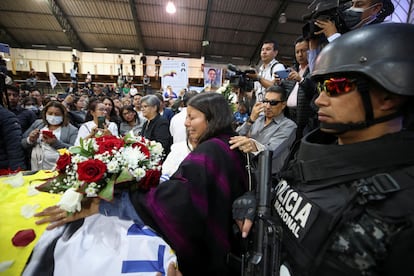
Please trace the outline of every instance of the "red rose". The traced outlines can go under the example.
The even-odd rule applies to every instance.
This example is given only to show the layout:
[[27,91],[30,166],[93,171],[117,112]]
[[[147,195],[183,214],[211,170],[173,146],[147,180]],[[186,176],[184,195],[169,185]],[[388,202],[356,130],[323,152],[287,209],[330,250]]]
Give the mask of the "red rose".
[[71,163],[71,155],[67,153],[66,153],[62,155],[61,154],[56,164],[56,169],[60,172],[61,172],[65,171],[66,167],[70,165]]
[[132,145],[133,148],[138,147],[139,147],[140,151],[147,156],[148,159],[150,156],[150,152],[146,145],[142,143],[138,142],[137,142]]
[[147,170],[146,173],[145,177],[144,177],[139,181],[138,186],[140,189],[144,190],[148,190],[153,187],[155,187],[158,185],[160,176],[161,176],[161,172],[158,170]]
[[124,145],[124,141],[114,136],[103,136],[95,139],[97,143],[99,148],[98,149],[97,154],[102,154],[106,152],[112,154],[112,150],[122,148]]
[[79,180],[89,182],[87,183],[96,182],[102,179],[107,169],[105,163],[99,160],[95,159],[90,159],[83,162],[78,163],[78,169],[77,171]]

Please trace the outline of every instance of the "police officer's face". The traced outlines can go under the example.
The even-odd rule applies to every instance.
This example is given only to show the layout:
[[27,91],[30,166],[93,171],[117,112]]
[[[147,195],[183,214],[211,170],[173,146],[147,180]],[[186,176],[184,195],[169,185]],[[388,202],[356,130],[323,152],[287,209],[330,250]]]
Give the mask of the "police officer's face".
[[[318,114],[318,121],[329,124],[342,123],[340,124],[356,123],[365,121],[365,111],[362,99],[360,93],[358,93],[356,84],[347,78],[334,78],[332,84],[324,86],[318,90],[320,94],[314,103],[319,107]],[[338,132],[331,129],[325,129],[321,128],[322,131],[333,133]],[[343,88],[347,85],[349,85],[348,89]],[[338,94],[334,91],[340,92]]]

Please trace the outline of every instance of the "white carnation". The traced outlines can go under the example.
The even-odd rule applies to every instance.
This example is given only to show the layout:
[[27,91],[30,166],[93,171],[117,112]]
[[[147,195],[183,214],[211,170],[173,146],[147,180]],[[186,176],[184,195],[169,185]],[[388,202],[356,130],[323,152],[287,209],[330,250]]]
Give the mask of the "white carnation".
[[146,155],[141,152],[138,147],[134,148],[130,147],[132,148],[125,148],[125,149],[122,154],[122,156],[125,162],[129,168],[133,168],[137,167],[139,163],[147,158]]
[[83,197],[83,195],[77,192],[76,191],[75,189],[71,188],[67,190],[66,190],[64,194],[62,196],[60,200],[57,204],[60,208],[67,211],[68,212],[73,213],[76,211],[80,211],[81,209],[81,201]]

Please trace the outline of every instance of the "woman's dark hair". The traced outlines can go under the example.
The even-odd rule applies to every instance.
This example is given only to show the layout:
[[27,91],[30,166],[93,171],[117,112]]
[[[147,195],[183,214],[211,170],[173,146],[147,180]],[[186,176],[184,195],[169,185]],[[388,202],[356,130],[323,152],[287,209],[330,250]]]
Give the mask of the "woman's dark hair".
[[204,114],[206,118],[207,122],[207,129],[205,133],[201,136],[198,142],[199,143],[223,133],[233,133],[232,128],[232,111],[226,99],[220,94],[216,93],[205,92],[194,96],[189,100],[188,105],[196,109]]
[[41,117],[45,125],[49,125],[49,124],[46,119],[46,114],[49,108],[51,107],[55,107],[59,109],[62,113],[63,118],[62,125],[62,126],[66,126],[69,124],[69,120],[68,113],[66,109],[63,105],[63,104],[58,101],[51,101],[47,103],[47,105],[42,109],[41,116]]
[[91,113],[92,112],[96,110],[96,106],[100,103],[102,103],[102,101],[96,98],[93,99],[91,99],[91,100],[88,104],[87,112],[85,116],[85,122],[94,120],[93,119],[93,117]]
[[103,101],[108,100],[111,102],[112,106],[111,112],[110,112],[109,116],[111,119],[112,120],[113,118],[117,118],[118,117],[115,110],[115,106],[114,102],[112,98],[108,96],[104,96],[101,100],[101,102],[105,102]]
[[141,122],[141,121],[140,117],[139,117],[137,112],[135,110],[133,105],[125,105],[127,106],[122,106],[120,110],[120,115],[121,119],[123,122],[127,122],[124,118],[123,114],[125,112],[123,111],[134,112],[135,114],[135,118],[138,122],[139,125]]

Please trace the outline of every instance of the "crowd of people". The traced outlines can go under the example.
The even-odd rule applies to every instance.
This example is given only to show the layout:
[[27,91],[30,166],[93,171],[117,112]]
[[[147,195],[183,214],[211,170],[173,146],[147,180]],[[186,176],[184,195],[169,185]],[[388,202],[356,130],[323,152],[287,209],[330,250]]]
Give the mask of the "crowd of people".
[[[245,92],[243,87],[233,87],[238,98],[237,108],[219,93],[187,91],[175,93],[170,86],[165,93],[143,94],[129,91],[120,98],[96,84],[90,94],[69,93],[61,102],[57,99],[42,100],[34,98],[25,105],[38,107],[38,114],[31,108],[23,108],[21,93],[16,87],[7,86],[10,111],[0,109],[13,123],[9,128],[10,135],[20,135],[22,151],[7,161],[8,150],[16,151],[16,146],[6,147],[0,154],[0,165],[15,169],[50,169],[56,161],[56,150],[99,135],[124,135],[131,132],[162,143],[165,156],[159,185],[146,193],[138,190],[120,191],[113,202],[94,199],[82,210],[70,216],[57,206],[52,206],[38,213],[39,223],[50,223],[48,229],[65,229],[66,236],[56,237],[64,241],[81,227],[80,220],[90,226],[91,218],[114,217],[149,226],[170,245],[177,255],[178,270],[169,271],[169,275],[240,275],[240,269],[235,269],[228,261],[229,254],[241,256],[251,247],[243,248],[244,240],[255,233],[257,199],[250,189],[257,184],[258,179],[251,179],[250,172],[257,172],[260,153],[272,152],[272,218],[263,218],[276,222],[281,229],[281,274],[286,275],[402,275],[414,268],[414,227],[413,182],[414,156],[413,113],[414,94],[410,79],[414,66],[414,60],[406,55],[413,46],[414,26],[409,24],[376,24],[390,14],[388,0],[353,1],[349,11],[358,13],[360,21],[349,27],[349,32],[340,34],[331,21],[315,20],[326,40],[324,47],[315,47],[315,40],[301,37],[294,41],[296,62],[285,78],[277,73],[287,68],[276,60],[278,46],[275,40],[264,40],[261,52],[262,64],[258,72],[247,73],[256,82],[253,90]],[[28,270],[42,275],[59,271],[59,267],[31,265]],[[51,260],[47,254],[36,253],[39,264]],[[265,275],[278,275],[279,267]],[[54,254],[52,244],[45,252]],[[261,262],[280,262],[266,259],[265,254]],[[250,275],[264,275],[260,269]],[[374,48],[373,41],[382,47]],[[255,239],[253,243],[266,241]]]

